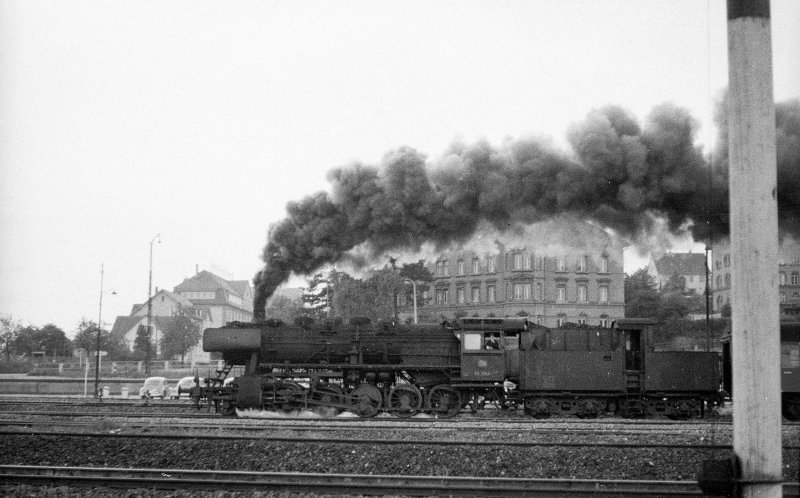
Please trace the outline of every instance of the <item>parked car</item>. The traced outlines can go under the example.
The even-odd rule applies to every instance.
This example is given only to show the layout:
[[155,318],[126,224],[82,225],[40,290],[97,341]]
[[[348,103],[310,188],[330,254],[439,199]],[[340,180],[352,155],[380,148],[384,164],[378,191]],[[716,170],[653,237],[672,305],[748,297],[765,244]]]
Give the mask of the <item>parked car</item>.
[[198,382],[196,385],[194,376],[181,378],[178,382],[170,391],[170,399],[178,399],[182,397],[189,397],[191,389],[197,385],[201,387],[205,385],[205,379],[201,377],[198,378]]
[[140,389],[139,394],[142,399],[151,398],[155,398],[157,397],[162,399],[166,398],[167,392],[166,378],[162,377],[150,377],[145,380],[144,384]]

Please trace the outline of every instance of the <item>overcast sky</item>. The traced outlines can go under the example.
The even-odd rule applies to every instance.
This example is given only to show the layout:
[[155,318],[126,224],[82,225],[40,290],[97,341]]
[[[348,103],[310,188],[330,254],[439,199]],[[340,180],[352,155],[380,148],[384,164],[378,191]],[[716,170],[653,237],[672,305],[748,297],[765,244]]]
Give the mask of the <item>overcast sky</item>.
[[[603,1],[264,1],[66,1],[0,0],[0,313],[37,326],[52,322],[71,334],[82,318],[98,320],[101,262],[105,268],[104,290],[103,319],[107,323],[147,298],[150,241],[159,233],[162,241],[153,245],[153,286],[171,289],[199,267],[232,279],[250,279],[261,266],[260,255],[269,225],[283,218],[287,202],[326,188],[326,170],[355,160],[376,164],[386,152],[405,144],[435,158],[456,138],[470,143],[483,137],[498,145],[505,137],[543,136],[567,151],[566,129],[596,107],[619,103],[642,120],[654,106],[669,101],[689,109],[701,124],[697,142],[709,144],[715,134],[709,123],[714,102],[728,81],[725,0]],[[775,100],[800,97],[800,1],[772,0]]]

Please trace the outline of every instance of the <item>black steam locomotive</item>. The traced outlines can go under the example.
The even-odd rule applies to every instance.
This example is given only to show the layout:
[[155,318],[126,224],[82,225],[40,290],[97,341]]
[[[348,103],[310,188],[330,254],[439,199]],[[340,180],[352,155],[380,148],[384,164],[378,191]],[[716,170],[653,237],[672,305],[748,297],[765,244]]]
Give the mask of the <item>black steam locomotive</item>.
[[[323,409],[331,414],[345,409],[362,417],[371,417],[383,411],[405,418],[423,411],[439,417],[452,417],[465,407],[477,410],[489,402],[500,408],[523,407],[527,414],[542,419],[558,413],[590,418],[609,412],[629,417],[663,415],[675,418],[702,416],[707,405],[721,401],[719,359],[716,353],[688,352],[655,352],[653,345],[653,320],[620,319],[610,329],[581,326],[546,328],[531,324],[524,318],[464,318],[439,325],[403,325],[390,321],[372,323],[366,319],[353,319],[348,325],[334,319],[319,323],[299,318],[292,327],[277,320],[250,323],[232,322],[221,328],[205,329],[203,341],[204,351],[221,353],[226,365],[202,392],[223,414],[234,414],[237,409],[295,410],[306,408]],[[224,380],[234,365],[245,365],[245,373],[226,384]]]

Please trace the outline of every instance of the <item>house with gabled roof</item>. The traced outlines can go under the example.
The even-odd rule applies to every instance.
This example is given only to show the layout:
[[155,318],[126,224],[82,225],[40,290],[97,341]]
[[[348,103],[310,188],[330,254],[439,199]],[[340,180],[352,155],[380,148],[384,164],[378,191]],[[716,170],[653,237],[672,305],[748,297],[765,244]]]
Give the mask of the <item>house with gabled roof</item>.
[[[253,290],[249,281],[243,280],[229,281],[205,270],[198,272],[175,287],[172,292],[162,289],[156,289],[156,293],[149,300],[153,340],[156,344],[157,351],[154,357],[161,353],[160,341],[167,322],[166,319],[180,313],[189,313],[197,322],[201,330],[210,327],[219,327],[230,321],[251,321],[253,316],[252,307]],[[111,333],[124,339],[128,347],[132,349],[139,328],[147,326],[148,302],[133,305],[130,316],[118,316]],[[190,361],[208,361],[210,355],[203,351],[200,343],[185,356]]]
[[669,279],[676,275],[684,278],[687,291],[692,291],[700,295],[705,294],[706,284],[706,256],[701,253],[690,253],[671,253],[665,254],[657,259],[651,258],[647,268],[647,272],[653,279],[659,290],[665,286]]

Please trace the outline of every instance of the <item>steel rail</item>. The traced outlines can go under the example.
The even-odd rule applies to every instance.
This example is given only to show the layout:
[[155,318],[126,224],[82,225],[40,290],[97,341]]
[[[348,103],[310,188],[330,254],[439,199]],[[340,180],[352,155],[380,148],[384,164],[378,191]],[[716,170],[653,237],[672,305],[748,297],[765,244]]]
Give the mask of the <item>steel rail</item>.
[[[631,436],[688,437],[707,436],[702,434],[673,431],[646,430],[630,431],[607,429],[562,429],[550,428],[522,429],[518,427],[494,427],[488,428],[484,425],[469,427],[446,427],[439,426],[429,427],[407,426],[400,428],[405,431],[446,432],[458,431],[467,432],[485,432],[539,435],[552,434],[579,436],[583,435],[618,436]],[[344,426],[334,427],[315,424],[299,424],[295,423],[273,424],[263,424],[219,424],[212,426],[206,425],[204,429],[254,432],[285,430],[316,432],[369,432],[393,430],[397,430],[397,426]],[[0,426],[52,426],[54,422],[50,420],[10,419],[0,419]],[[195,422],[159,422],[158,427],[162,429],[199,429]],[[85,427],[95,425],[97,422],[81,421],[59,421],[57,425],[65,427]],[[125,423],[126,428],[153,427],[153,423]],[[707,437],[718,437],[731,436],[727,433],[708,434]]]
[[[0,470],[1,479],[8,484],[17,484],[135,489],[139,488],[244,491],[250,490],[367,495],[424,495],[536,497],[615,497],[624,498],[648,496],[700,496],[701,493],[695,481],[600,480],[586,479],[545,479],[433,476],[296,473],[164,469],[137,469],[1,465]],[[784,496],[797,496],[797,483],[784,483]]]
[[[504,447],[594,447],[641,449],[660,448],[702,450],[732,450],[732,444],[657,443],[571,442],[532,442],[510,441],[481,441],[426,439],[409,439],[363,438],[357,439],[337,437],[333,438],[301,437],[198,433],[194,434],[159,433],[87,432],[76,432],[33,430],[16,431],[0,429],[0,435],[9,436],[54,436],[63,437],[151,439],[168,440],[194,439],[213,440],[251,440],[277,442],[320,444],[388,445],[465,446]],[[782,449],[793,450],[800,449],[800,445],[784,445]]]

